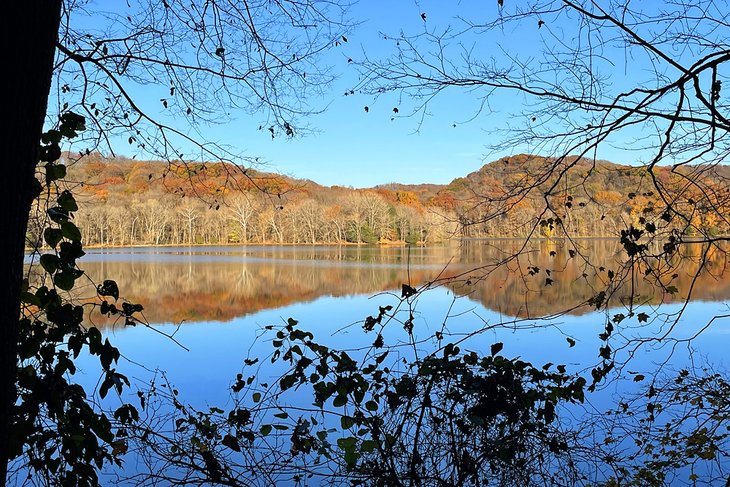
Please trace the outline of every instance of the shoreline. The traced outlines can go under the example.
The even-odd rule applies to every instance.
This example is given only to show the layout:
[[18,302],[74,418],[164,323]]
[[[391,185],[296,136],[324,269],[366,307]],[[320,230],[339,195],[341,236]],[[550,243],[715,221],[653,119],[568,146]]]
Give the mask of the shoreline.
[[[185,247],[189,248],[216,247],[222,248],[231,247],[309,247],[313,248],[322,247],[375,247],[384,248],[417,247],[421,248],[454,245],[467,241],[477,242],[502,241],[549,241],[561,242],[573,240],[621,240],[616,236],[587,236],[565,237],[532,237],[464,237],[431,244],[420,243],[416,244],[409,244],[404,241],[383,241],[371,244],[365,243],[343,242],[289,243],[291,242],[279,243],[272,242],[252,243],[195,243],[191,244],[183,243],[106,245],[84,245],[84,249],[94,250],[99,249],[150,248],[162,248]],[[689,237],[683,243],[703,242],[703,238]],[[48,250],[48,247],[44,246],[35,249],[30,247],[25,248],[26,253],[36,250]],[[719,235],[712,238],[729,238],[730,236]]]
[[[114,245],[84,245],[83,249],[113,249],[136,248],[161,248],[184,247],[194,248],[207,247],[296,247],[394,247],[435,247],[449,245],[456,245],[464,241],[521,241],[525,240],[536,241],[559,241],[566,240],[566,237],[513,237],[462,237],[464,238],[453,239],[431,244],[409,244],[404,241],[384,241],[375,243],[335,242],[295,243],[286,242],[282,243],[272,242],[252,243],[191,243],[136,244]],[[618,240],[618,237],[581,236],[572,238],[578,240]],[[34,250],[26,247],[26,251]]]

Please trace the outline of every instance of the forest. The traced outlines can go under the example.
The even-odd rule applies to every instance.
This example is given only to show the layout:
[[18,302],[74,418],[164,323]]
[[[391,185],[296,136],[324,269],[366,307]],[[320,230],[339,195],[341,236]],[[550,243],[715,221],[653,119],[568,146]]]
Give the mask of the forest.
[[[519,155],[490,162],[479,170],[445,185],[430,184],[408,185],[394,183],[366,189],[321,186],[315,182],[218,163],[166,163],[159,161],[137,161],[121,157],[105,158],[100,154],[91,154],[69,165],[69,180],[84,182],[77,190],[82,205],[75,218],[87,246],[237,244],[360,244],[395,243],[427,245],[465,237],[558,237],[568,234],[574,237],[614,237],[629,225],[637,225],[641,217],[661,218],[661,213],[651,210],[665,206],[657,193],[643,189],[651,186],[647,169],[570,157],[560,164],[573,166],[556,190],[545,192],[552,183],[550,177],[542,180],[545,171],[560,172],[547,157]],[[719,217],[723,208],[730,212],[730,167],[721,166],[657,167],[657,180],[678,208],[692,216],[683,233],[721,235],[730,233],[727,220]]]

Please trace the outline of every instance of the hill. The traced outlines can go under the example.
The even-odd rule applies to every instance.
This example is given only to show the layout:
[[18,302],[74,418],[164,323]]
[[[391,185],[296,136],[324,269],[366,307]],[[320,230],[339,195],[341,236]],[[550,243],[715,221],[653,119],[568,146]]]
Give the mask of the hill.
[[719,165],[656,166],[652,168],[628,166],[574,157],[559,159],[522,154],[492,162],[462,178],[457,178],[431,198],[432,204],[457,209],[466,235],[479,236],[509,235],[513,236],[569,234],[583,236],[616,236],[629,225],[644,225],[646,221],[672,217],[680,210],[691,219],[674,224],[684,233],[727,233],[730,228],[730,167]]
[[576,158],[555,159],[523,154],[498,160],[446,185],[427,184],[411,185],[392,183],[367,189],[322,186],[314,182],[221,163],[141,161],[90,154],[76,161],[67,153],[68,179],[79,183],[75,190],[82,207],[76,217],[87,245],[262,243],[377,243],[401,242],[429,244],[456,237],[500,237],[559,236],[567,232],[575,236],[616,236],[629,224],[642,225],[681,210],[691,219],[671,223],[684,233],[730,234],[730,168],[723,166],[692,166],[644,168]]

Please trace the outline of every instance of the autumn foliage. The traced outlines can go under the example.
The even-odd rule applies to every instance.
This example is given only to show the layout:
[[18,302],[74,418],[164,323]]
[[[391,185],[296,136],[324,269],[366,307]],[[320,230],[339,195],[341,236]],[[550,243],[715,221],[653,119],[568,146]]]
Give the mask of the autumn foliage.
[[668,214],[683,215],[664,230],[674,229],[684,235],[717,235],[730,233],[730,169],[724,166],[635,167],[584,159],[555,159],[523,155],[498,160],[446,185],[406,185],[394,183],[367,189],[322,186],[313,182],[219,163],[198,163],[141,161],[90,154],[69,165],[70,178],[84,182],[78,192],[83,204],[77,219],[87,245],[111,246],[179,244],[282,243],[308,244],[327,243],[388,243],[431,244],[459,237],[540,237],[585,236],[618,237],[622,229],[660,220]]

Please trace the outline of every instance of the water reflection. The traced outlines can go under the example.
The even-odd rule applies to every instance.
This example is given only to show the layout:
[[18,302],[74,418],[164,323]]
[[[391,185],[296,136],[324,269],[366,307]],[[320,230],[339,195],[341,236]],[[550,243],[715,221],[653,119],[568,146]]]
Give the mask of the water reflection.
[[[467,241],[459,245],[423,248],[337,247],[173,247],[166,248],[95,250],[82,259],[82,267],[93,280],[115,279],[127,300],[144,304],[146,317],[152,323],[170,323],[208,321],[227,321],[256,312],[314,300],[326,296],[338,297],[398,290],[404,282],[417,285],[436,279],[454,279],[445,283],[459,295],[467,295],[488,309],[510,316],[542,316],[564,311],[588,300],[622,275],[619,263],[625,256],[618,241],[610,240],[589,240],[571,243],[538,241],[523,249],[524,242],[516,240]],[[674,296],[657,287],[653,276],[626,274],[623,286],[612,286],[614,305],[635,292],[644,304],[683,300],[692,287],[692,300],[721,301],[730,298],[730,272],[725,272],[729,259],[725,252],[715,252],[708,256],[710,272],[701,273],[692,286],[698,266],[699,247],[690,251],[678,265],[666,269],[664,280],[679,290]],[[93,292],[90,282],[78,292],[91,296]],[[576,314],[590,311],[590,305],[572,310]],[[102,327],[107,323],[97,318],[97,324]],[[511,257],[521,251],[519,259]]]
[[[605,315],[586,305],[570,315],[540,322],[511,323],[508,316],[552,314],[586,300],[609,281],[608,272],[620,275],[621,246],[615,241],[582,241],[579,247],[558,242],[536,242],[515,259],[521,241],[472,241],[460,246],[419,249],[390,248],[264,247],[131,249],[92,251],[81,264],[93,279],[114,278],[127,299],[145,304],[147,319],[152,323],[197,322],[197,326],[162,325],[154,332],[142,327],[105,331],[125,355],[119,370],[143,383],[149,380],[154,369],[168,371],[166,376],[181,392],[181,398],[199,408],[231,405],[230,386],[234,375],[242,371],[244,357],[262,357],[261,368],[257,370],[258,380],[274,383],[288,365],[267,360],[272,354],[271,334],[262,334],[266,325],[279,325],[290,316],[300,321],[302,329],[311,330],[320,343],[348,350],[355,359],[373,343],[375,333],[365,333],[361,326],[349,326],[387,304],[397,305],[397,296],[368,297],[385,290],[398,290],[405,281],[414,285],[440,277],[455,278],[452,282],[421,297],[414,311],[413,341],[427,353],[437,332],[447,332],[449,340],[461,339],[483,327],[483,331],[461,343],[464,349],[486,352],[495,341],[505,343],[504,356],[521,358],[538,365],[551,362],[565,364],[569,373],[587,373],[597,362]],[[630,361],[632,371],[651,377],[660,364],[682,367],[697,360],[691,347],[643,347],[641,353],[621,345],[658,335],[664,325],[659,315],[649,323],[639,328],[624,327],[612,340],[618,364]],[[697,278],[692,299],[723,301],[730,299],[730,276],[726,254],[719,252],[709,255],[710,271]],[[694,303],[687,307],[682,323],[671,337],[682,340],[696,334],[714,316],[727,312],[727,305],[720,302]],[[631,373],[612,377],[612,381],[590,397],[587,407],[601,412],[614,407],[617,399],[639,391],[640,386]],[[722,367],[730,324],[726,318],[716,322],[691,343],[706,357]],[[383,332],[394,366],[415,353],[401,324],[412,311],[403,308]],[[664,313],[677,313],[697,267],[696,248],[668,276],[679,291],[673,304],[661,307]],[[634,276],[635,291],[647,302],[657,303],[670,300],[672,295],[657,289],[642,277]],[[97,380],[87,356],[81,356],[76,364],[89,375],[80,378],[90,391]],[[309,397],[298,391],[291,405],[309,405]],[[616,287],[616,302],[630,291]],[[124,467],[133,470],[143,465],[130,460]],[[164,336],[173,334],[186,350]],[[91,297],[94,291],[89,287],[80,291]],[[454,300],[454,295],[468,295],[469,299]],[[566,336],[577,342],[571,346]]]

